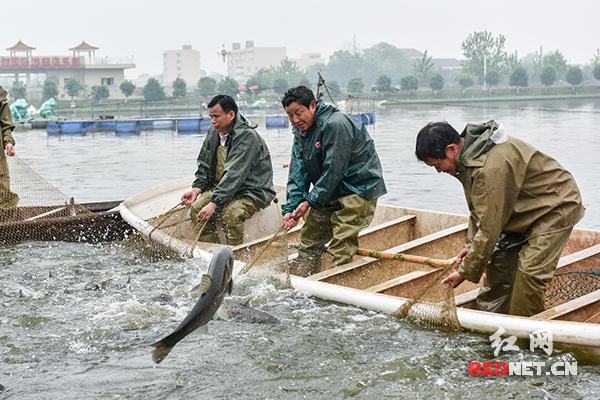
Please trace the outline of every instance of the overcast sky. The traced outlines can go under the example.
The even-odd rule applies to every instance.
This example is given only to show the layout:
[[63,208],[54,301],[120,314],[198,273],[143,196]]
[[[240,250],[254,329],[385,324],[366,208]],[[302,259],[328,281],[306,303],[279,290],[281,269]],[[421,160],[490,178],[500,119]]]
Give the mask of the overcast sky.
[[415,48],[436,58],[462,58],[461,44],[471,33],[487,30],[495,37],[502,33],[506,38],[506,52],[518,51],[519,58],[543,48],[544,53],[559,49],[570,64],[587,64],[600,46],[600,2],[595,0],[546,1],[532,0],[483,1],[479,0],[371,0],[367,1],[345,0],[340,1],[318,0],[299,1],[251,0],[208,1],[204,0],[172,1],[156,0],[135,1],[127,0],[57,0],[53,1],[29,0],[15,6],[10,17],[5,16],[2,30],[0,55],[10,55],[5,49],[12,46],[20,39],[26,44],[37,48],[33,55],[69,55],[68,49],[84,41],[99,48],[95,56],[133,57],[137,68],[126,71],[126,78],[134,78],[144,73],[162,74],[162,52],[179,48],[187,44],[200,51],[202,70],[224,73],[222,58],[218,54],[223,44],[230,50],[232,43],[253,40],[256,47],[287,47],[288,58],[299,58],[302,53],[319,52],[327,60],[334,51],[352,46],[355,36],[358,48],[366,48],[383,41],[401,48]]

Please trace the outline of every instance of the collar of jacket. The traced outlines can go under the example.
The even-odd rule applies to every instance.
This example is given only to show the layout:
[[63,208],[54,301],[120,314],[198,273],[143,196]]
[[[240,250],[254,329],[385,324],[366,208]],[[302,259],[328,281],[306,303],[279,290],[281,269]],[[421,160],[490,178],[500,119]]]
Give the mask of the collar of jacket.
[[483,167],[487,158],[487,153],[495,144],[490,138],[499,126],[495,120],[491,120],[481,124],[468,124],[460,135],[465,141],[455,158],[454,161],[458,175],[465,172],[467,167]]
[[232,124],[229,128],[227,135],[232,138],[240,134],[245,130],[249,128],[254,129],[258,126],[258,124],[249,120],[245,117],[238,111],[234,119]]
[[0,87],[0,101],[4,100],[8,101],[8,97],[7,99],[8,94],[6,90],[1,86]]
[[[308,128],[305,135],[311,132],[315,129],[321,128],[325,120],[334,112],[339,111],[337,108],[331,105],[325,104],[323,100],[320,99],[316,101],[316,107],[313,124]],[[293,131],[294,135],[301,135],[301,132],[298,128],[294,126]]]

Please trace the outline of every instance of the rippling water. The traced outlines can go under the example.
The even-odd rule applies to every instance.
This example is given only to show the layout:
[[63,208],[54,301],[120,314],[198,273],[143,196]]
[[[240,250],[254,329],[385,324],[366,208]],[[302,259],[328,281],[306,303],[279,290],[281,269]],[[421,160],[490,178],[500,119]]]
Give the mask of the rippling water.
[[[54,242],[29,242],[0,247],[0,386],[0,399],[156,398],[249,399],[263,398],[310,399],[335,398],[600,398],[600,367],[579,358],[578,376],[469,377],[468,361],[545,361],[547,365],[557,361],[575,361],[579,355],[559,350],[549,356],[524,350],[495,357],[487,335],[438,330],[421,327],[358,308],[321,301],[296,291],[278,289],[268,281],[236,281],[233,294],[224,300],[232,308],[249,300],[251,305],[278,318],[283,323],[274,326],[232,321],[212,321],[209,335],[193,335],[180,342],[162,364],[154,366],[149,349],[136,346],[154,342],[172,331],[197,301],[188,292],[208,266],[198,260],[149,262],[132,256],[107,252],[113,243],[91,244]],[[403,206],[458,213],[467,211],[459,182],[414,160],[414,135],[426,122],[446,119],[460,131],[466,122],[481,122],[493,118],[503,122],[510,132],[558,159],[574,175],[582,191],[588,214],[578,227],[600,230],[596,159],[600,151],[600,138],[596,131],[600,114],[600,100],[582,100],[566,102],[494,103],[472,106],[418,105],[377,109],[377,125],[370,128],[381,156],[389,193],[380,202]],[[106,133],[81,136],[49,136],[43,131],[15,132],[18,155],[53,185],[80,202],[124,199],[151,186],[194,173],[197,153],[204,136],[155,131],[127,137]],[[280,166],[289,161],[291,138],[290,130],[261,130],[271,149],[277,183],[284,183],[288,172]]]

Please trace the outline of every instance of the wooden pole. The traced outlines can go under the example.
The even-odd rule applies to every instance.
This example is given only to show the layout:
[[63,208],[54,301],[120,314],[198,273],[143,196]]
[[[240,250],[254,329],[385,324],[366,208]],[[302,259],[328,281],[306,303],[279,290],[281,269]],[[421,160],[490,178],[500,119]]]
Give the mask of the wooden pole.
[[433,259],[414,255],[410,255],[397,253],[391,253],[379,252],[371,250],[365,249],[358,249],[357,254],[374,258],[392,259],[401,261],[417,263],[439,268],[443,268],[455,263],[455,259],[449,260],[445,260]]

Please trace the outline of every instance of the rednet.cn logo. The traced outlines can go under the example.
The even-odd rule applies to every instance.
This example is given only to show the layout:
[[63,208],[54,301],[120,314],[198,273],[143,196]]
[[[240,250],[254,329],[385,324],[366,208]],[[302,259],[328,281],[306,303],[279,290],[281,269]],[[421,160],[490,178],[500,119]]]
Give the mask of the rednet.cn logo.
[[[506,375],[529,376],[553,375],[558,376],[573,375],[577,375],[577,362],[558,361],[548,365],[542,361],[534,362],[530,361],[508,362],[481,362],[473,361],[469,363],[469,375]],[[494,347],[494,356],[498,356],[500,351],[520,351],[520,348],[515,344],[517,340],[517,336],[510,336],[503,340],[501,336],[505,331],[501,326],[496,333],[489,337],[493,349]],[[552,336],[552,332],[548,330],[542,329],[529,334],[530,340],[530,352],[538,348],[551,355],[553,349]]]

